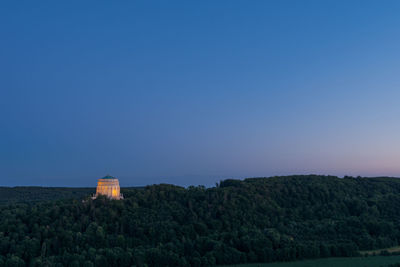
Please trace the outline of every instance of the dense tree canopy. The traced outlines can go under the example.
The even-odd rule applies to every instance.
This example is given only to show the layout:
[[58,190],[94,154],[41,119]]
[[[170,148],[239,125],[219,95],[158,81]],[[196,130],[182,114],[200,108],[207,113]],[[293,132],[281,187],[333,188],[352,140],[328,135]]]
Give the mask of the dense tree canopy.
[[306,176],[294,176],[221,181],[215,188],[195,187],[184,188],[167,184],[148,186],[141,189],[122,189],[126,200],[117,201],[100,198],[95,200],[85,199],[56,200],[37,203],[0,205],[0,266],[146,266],[203,266],[252,262],[284,261],[307,258],[356,255],[359,250],[382,248],[398,245],[400,240],[400,180],[389,178],[342,178],[310,175]]

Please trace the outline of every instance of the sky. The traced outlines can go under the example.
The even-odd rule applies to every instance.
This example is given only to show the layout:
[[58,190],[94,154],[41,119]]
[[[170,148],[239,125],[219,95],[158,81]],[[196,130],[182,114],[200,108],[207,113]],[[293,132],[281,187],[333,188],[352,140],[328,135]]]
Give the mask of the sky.
[[400,176],[400,1],[309,1],[232,1],[6,1],[0,3],[0,186],[36,185],[45,186],[95,186],[97,180],[108,173],[120,179],[121,186],[137,186],[162,183],[211,186],[222,179],[298,174],[314,174],[366,176]]

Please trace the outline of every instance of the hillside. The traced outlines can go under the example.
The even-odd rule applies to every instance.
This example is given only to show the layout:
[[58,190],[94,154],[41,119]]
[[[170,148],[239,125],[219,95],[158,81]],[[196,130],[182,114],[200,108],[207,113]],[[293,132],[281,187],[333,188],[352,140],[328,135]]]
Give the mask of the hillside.
[[25,263],[33,266],[53,265],[86,266],[142,266],[146,264],[152,266],[206,266],[220,264],[284,261],[308,258],[351,256],[358,255],[359,250],[369,250],[400,245],[400,180],[393,178],[339,178],[331,176],[315,176],[311,175],[264,178],[254,178],[243,180],[224,180],[215,188],[193,187],[186,188],[170,185],[155,185],[140,189],[123,189],[125,201],[111,201],[101,198],[93,201],[63,200],[31,204],[0,205],[0,266],[4,264],[23,267]]

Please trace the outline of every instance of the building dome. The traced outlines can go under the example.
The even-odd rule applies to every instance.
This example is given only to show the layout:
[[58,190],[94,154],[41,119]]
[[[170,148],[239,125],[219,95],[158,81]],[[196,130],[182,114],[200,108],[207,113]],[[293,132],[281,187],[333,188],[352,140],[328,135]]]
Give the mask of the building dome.
[[122,193],[121,195],[120,192],[120,188],[118,179],[112,176],[108,175],[104,177],[99,179],[98,181],[95,198],[100,195],[104,195],[111,199],[115,199],[118,200],[123,199]]
[[100,179],[116,179],[116,178],[110,175],[107,175],[102,178]]

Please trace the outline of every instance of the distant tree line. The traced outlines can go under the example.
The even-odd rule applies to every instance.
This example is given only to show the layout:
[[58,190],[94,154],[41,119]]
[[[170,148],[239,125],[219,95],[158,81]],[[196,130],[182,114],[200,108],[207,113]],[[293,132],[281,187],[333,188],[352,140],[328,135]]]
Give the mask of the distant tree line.
[[21,186],[17,187],[0,187],[0,204],[24,203],[39,202],[62,199],[78,199],[83,198],[95,192],[97,190],[94,188],[74,188],[52,187],[26,186]]
[[221,181],[215,188],[207,188],[201,186],[185,188],[166,184],[149,186],[142,189],[128,189],[122,190],[126,200],[114,201],[101,197],[95,200],[88,198],[83,202],[79,199],[59,200],[28,204],[0,205],[0,266],[208,266],[212,265],[279,261],[357,255],[360,250],[371,250],[398,245],[400,240],[400,180],[388,178],[357,178],[347,177],[343,179],[331,176],[311,176],[294,176]]

